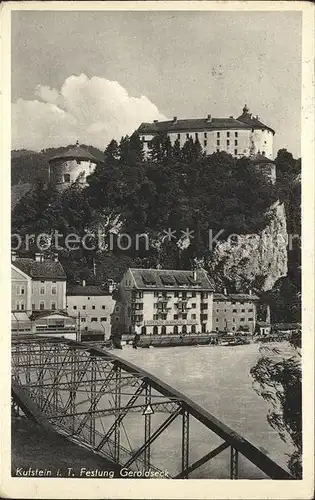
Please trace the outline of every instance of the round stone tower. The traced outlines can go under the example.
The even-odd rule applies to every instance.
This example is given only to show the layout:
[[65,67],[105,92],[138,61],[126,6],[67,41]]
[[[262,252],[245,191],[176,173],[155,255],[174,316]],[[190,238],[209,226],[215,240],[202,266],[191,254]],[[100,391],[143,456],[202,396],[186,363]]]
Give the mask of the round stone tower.
[[86,184],[86,177],[93,173],[95,168],[100,161],[86,149],[80,146],[78,140],[77,144],[64,152],[49,159],[49,182],[56,186],[58,190],[63,190],[70,186],[73,182],[77,181],[83,188]]

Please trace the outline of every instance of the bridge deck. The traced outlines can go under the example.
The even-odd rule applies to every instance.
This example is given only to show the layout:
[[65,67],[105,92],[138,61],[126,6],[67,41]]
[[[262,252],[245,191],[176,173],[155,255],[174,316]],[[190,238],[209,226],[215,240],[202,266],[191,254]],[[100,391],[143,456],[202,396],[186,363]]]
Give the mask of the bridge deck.
[[119,474],[120,467],[116,464],[107,459],[95,454],[91,451],[70,441],[63,436],[46,430],[41,426],[32,422],[25,417],[14,417],[12,420],[12,449],[11,472],[12,476],[19,476],[22,470],[27,471],[46,470],[51,471],[51,477],[80,477],[85,478],[90,477],[84,474],[80,476],[81,468],[91,471],[99,470],[106,471],[113,471],[114,477],[120,477]]

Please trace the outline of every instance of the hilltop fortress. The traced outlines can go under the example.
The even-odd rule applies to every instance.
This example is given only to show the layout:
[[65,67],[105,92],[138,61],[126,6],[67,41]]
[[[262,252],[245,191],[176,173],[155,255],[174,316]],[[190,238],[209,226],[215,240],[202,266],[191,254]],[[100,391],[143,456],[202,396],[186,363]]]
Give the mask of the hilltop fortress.
[[[204,153],[208,155],[223,151],[237,158],[248,157],[255,168],[259,168],[274,184],[276,177],[276,171],[273,159],[273,138],[275,131],[267,125],[261,122],[258,116],[253,116],[245,104],[242,114],[237,118],[232,117],[226,118],[215,118],[209,115],[205,118],[195,119],[178,119],[174,116],[173,120],[160,122],[155,120],[151,123],[142,123],[137,131],[142,142],[145,156],[148,156],[150,149],[150,143],[157,134],[167,134],[172,144],[177,140],[182,148],[188,139],[198,140]],[[49,180],[60,190],[67,188],[73,181],[78,181],[82,186],[86,186],[86,177],[94,172],[96,165],[101,162],[77,142],[76,146],[71,148],[65,152],[53,157],[49,161]]]

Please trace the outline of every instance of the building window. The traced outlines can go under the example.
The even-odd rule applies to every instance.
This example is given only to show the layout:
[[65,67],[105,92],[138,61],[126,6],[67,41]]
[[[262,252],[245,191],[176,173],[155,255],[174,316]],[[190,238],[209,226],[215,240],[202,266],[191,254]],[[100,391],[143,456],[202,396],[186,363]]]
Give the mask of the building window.
[[220,147],[220,139],[218,139],[216,143],[218,147],[219,145]]
[[153,334],[156,335],[158,334],[158,326],[154,325],[156,326],[153,326]]
[[206,292],[202,292],[201,294],[201,298],[204,299],[208,298],[208,293]]
[[182,319],[185,320],[187,319],[187,313],[183,313],[182,315]]
[[235,137],[238,137],[238,132],[236,130],[235,135]]
[[92,309],[95,310],[95,305],[92,305]]
[[238,154],[238,150],[236,148],[234,151],[235,156],[236,155]]
[[186,138],[189,139],[189,133],[186,133]]
[[234,146],[238,146],[238,140],[235,140],[234,144],[236,145]]
[[102,305],[102,309],[105,310],[105,305]]
[[92,317],[91,320],[91,322],[97,322],[97,317]]
[[154,297],[158,297],[159,296],[159,292],[158,291],[154,291]]
[[64,181],[65,183],[69,183],[70,181],[70,174],[64,174]]
[[217,317],[216,322],[219,322],[219,319]]
[[220,132],[217,132],[217,136],[219,139],[220,135]]
[[233,313],[237,313],[237,309],[233,309],[232,311]]
[[227,131],[227,137],[230,137],[230,133],[231,132]]
[[196,332],[196,325],[192,325],[191,328],[191,333],[195,334]]
[[42,301],[40,303],[40,310],[44,310],[45,308],[45,303],[46,302]]
[[159,318],[160,317],[156,314],[153,315],[153,320],[158,320]]
[[196,318],[196,314],[192,314],[191,317],[191,318],[195,320]]
[[74,304],[73,309],[76,310],[77,308],[76,304],[75,306]]
[[201,331],[202,333],[206,333],[206,325],[204,324],[202,324]]
[[204,321],[208,320],[208,315],[206,314],[201,314],[201,320]]
[[41,285],[40,289],[40,293],[41,295],[45,294],[45,287],[42,287]]
[[26,294],[25,293],[25,287],[23,286],[21,286],[20,293],[22,295]]
[[235,318],[233,318],[233,322],[235,323]]
[[207,140],[204,140],[204,147],[208,146],[207,145]]
[[106,322],[107,321],[107,317],[101,317],[100,320],[102,322]]
[[180,140],[180,133],[177,134],[177,139]]
[[219,327],[216,327],[216,331],[219,331]]
[[195,135],[195,139],[198,140],[198,133],[196,131]]
[[245,321],[245,318],[240,318],[240,321],[243,322]]
[[[116,316],[115,319],[117,323],[119,321],[119,317]],[[138,320],[139,321],[141,321],[140,317],[141,318],[139,315]]]
[[248,318],[248,321],[252,322],[253,320],[253,318]]
[[35,304],[33,302],[32,306],[32,310],[35,310]]
[[52,286],[52,290],[51,291],[52,295],[56,295],[57,293],[57,288],[54,286]]
[[204,132],[204,137],[206,140],[207,136],[207,132]]
[[82,323],[87,321],[86,320],[85,318],[81,318],[81,321]]
[[173,316],[174,320],[178,320],[178,314],[174,314],[174,318]]
[[207,303],[205,304],[201,304],[201,310],[209,309],[208,308],[208,304]]
[[192,291],[192,296],[193,298],[196,297],[196,292],[194,291]]
[[227,147],[231,146],[230,145],[230,141],[228,139],[227,141]]
[[56,302],[52,302],[51,304],[51,308],[52,310],[56,310]]
[[196,308],[196,303],[192,303],[191,306],[192,304],[192,308]]
[[241,309],[241,312],[244,313],[245,311],[245,309]]
[[219,147],[218,149],[217,147],[216,152],[219,153],[220,151]]
[[84,311],[86,309],[86,305],[83,305],[82,308]]
[[232,331],[235,331],[235,327],[232,327]]

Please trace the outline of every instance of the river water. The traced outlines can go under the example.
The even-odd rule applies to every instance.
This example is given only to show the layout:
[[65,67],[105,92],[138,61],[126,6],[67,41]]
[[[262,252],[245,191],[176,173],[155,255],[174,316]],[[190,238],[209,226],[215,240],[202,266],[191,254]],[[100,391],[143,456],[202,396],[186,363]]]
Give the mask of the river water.
[[[253,380],[250,374],[250,370],[255,364],[260,356],[259,345],[254,343],[249,345],[229,347],[223,346],[183,347],[141,349],[134,350],[127,347],[116,353],[122,358],[129,361],[150,372],[175,388],[184,393],[234,430],[243,436],[281,466],[286,469],[287,455],[292,452],[292,446],[282,441],[277,432],[272,429],[267,421],[267,414],[270,407],[253,389]],[[265,477],[245,463],[243,467],[245,478]],[[204,438],[200,437],[195,446],[201,451],[192,450],[191,455],[196,454],[197,459],[202,455],[203,447],[206,453],[210,448],[204,448]],[[227,477],[221,474],[222,464],[218,460],[217,467],[212,468],[211,477]],[[200,469],[196,477],[209,477],[209,471]],[[283,344],[277,347],[285,348]],[[163,451],[170,454],[170,450]]]

